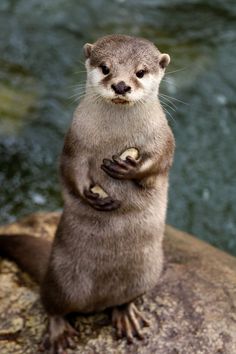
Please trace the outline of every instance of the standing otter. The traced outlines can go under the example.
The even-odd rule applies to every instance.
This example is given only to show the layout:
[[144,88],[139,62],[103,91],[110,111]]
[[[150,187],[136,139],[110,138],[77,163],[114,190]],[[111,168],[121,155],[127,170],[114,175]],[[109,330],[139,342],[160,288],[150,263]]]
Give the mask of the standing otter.
[[0,236],[0,253],[13,259],[36,278],[41,283],[41,296],[43,304],[49,316],[49,324],[44,346],[51,354],[60,353],[70,345],[75,331],[65,319],[65,315],[72,312],[88,313],[113,308],[112,320],[119,336],[125,335],[131,341],[133,336],[142,337],[142,326],[147,322],[132,301],[155,286],[162,271],[163,259],[162,244],[167,204],[168,174],[172,162],[174,150],[174,138],[158,98],[159,85],[170,59],[167,54],[163,54],[148,40],[121,35],[110,35],[102,38],[93,44],[85,44],[84,49],[86,60],[87,76],[86,93],[75,112],[71,126],[66,136],[61,159],[61,175],[65,205],[53,244],[47,244],[42,240],[24,236]]

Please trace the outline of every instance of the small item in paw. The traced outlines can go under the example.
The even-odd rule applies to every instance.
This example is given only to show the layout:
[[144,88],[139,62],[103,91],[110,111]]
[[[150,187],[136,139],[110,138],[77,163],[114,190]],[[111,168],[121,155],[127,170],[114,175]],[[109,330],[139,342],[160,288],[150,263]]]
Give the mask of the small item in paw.
[[108,197],[108,194],[98,185],[93,186],[90,190],[95,194],[98,194],[100,199],[101,197],[102,199]]
[[[119,208],[120,206],[120,202],[117,200],[112,199],[109,195],[105,196],[104,193],[106,193],[106,192],[102,190],[102,188],[98,186],[98,188],[96,186],[95,191],[97,190],[98,192],[96,193],[93,192],[92,189],[85,189],[84,191],[84,195],[86,199],[86,200],[89,204],[91,206],[95,209],[101,211],[111,211]],[[101,194],[97,193],[100,192],[103,191],[103,198],[102,196],[99,195]]]
[[101,167],[109,176],[114,178],[117,179],[133,179],[137,178],[137,174],[140,166],[140,163],[141,159],[139,155],[139,151],[135,148],[130,148],[126,150],[120,155],[114,155],[113,154],[112,159],[103,159],[103,163]]
[[123,152],[120,156],[120,158],[123,160],[127,160],[125,159],[129,156],[133,158],[134,159],[138,159],[139,155],[139,151],[135,148],[129,148]]

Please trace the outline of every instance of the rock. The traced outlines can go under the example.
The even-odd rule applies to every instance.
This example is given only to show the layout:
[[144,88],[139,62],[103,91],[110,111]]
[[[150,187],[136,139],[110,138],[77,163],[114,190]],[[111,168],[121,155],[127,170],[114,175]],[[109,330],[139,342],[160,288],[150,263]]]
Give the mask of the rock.
[[[126,344],[125,340],[116,340],[107,312],[89,316],[78,316],[73,319],[80,333],[77,349],[72,353],[83,354],[122,354],[126,353],[141,354],[232,354],[236,353],[236,258],[229,255],[185,233],[178,231],[167,225],[164,245],[166,258],[163,274],[158,285],[151,291],[138,301],[140,307],[151,321],[151,327],[145,330],[148,335],[144,341],[135,340],[134,344],[130,345]],[[36,353],[38,344],[45,328],[45,314],[39,300],[38,287],[26,274],[22,272],[11,262],[2,259],[0,263],[1,268],[0,277],[0,354],[19,354]],[[38,213],[25,218],[17,223],[1,227],[0,232],[8,232],[13,233],[22,232],[34,235],[38,237],[52,238],[59,219],[60,213]]]

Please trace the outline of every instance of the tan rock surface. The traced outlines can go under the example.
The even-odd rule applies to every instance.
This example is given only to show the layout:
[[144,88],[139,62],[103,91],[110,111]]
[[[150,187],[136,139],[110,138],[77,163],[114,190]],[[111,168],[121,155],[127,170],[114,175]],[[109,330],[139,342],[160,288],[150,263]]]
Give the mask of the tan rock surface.
[[[103,313],[92,316],[78,316],[75,321],[80,333],[77,349],[72,353],[83,354],[121,354],[125,353],[142,354],[236,354],[236,258],[214,248],[209,245],[171,227],[167,226],[166,231],[165,246],[166,262],[162,278],[158,285],[140,301],[140,308],[145,311],[151,322],[151,328],[145,330],[149,334],[144,341],[138,341],[128,346],[124,340],[116,340],[114,332],[110,324],[108,314]],[[39,300],[38,287],[26,274],[21,272],[13,263],[1,259],[0,264],[0,354],[24,354],[37,352],[37,344],[40,340],[44,329],[46,317]],[[59,213],[39,213],[30,216],[14,224],[5,226],[0,228],[0,233],[7,232],[15,233],[22,232],[35,235],[39,237],[52,238],[59,218]]]

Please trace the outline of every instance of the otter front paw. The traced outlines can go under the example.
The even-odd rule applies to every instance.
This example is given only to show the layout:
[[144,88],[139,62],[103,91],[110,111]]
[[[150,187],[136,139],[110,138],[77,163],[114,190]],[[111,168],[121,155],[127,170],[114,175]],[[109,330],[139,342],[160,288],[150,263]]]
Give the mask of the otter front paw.
[[125,159],[122,159],[122,156],[124,153],[121,156],[117,155],[112,155],[112,160],[108,159],[103,159],[103,163],[101,167],[109,176],[114,178],[117,179],[135,179],[138,175],[139,170],[140,166],[140,158],[135,159],[134,157],[130,156],[125,156]]
[[84,195],[86,199],[90,206],[97,210],[102,211],[111,211],[119,208],[121,203],[117,200],[112,199],[100,186],[96,185],[92,187],[92,188],[84,190]]

